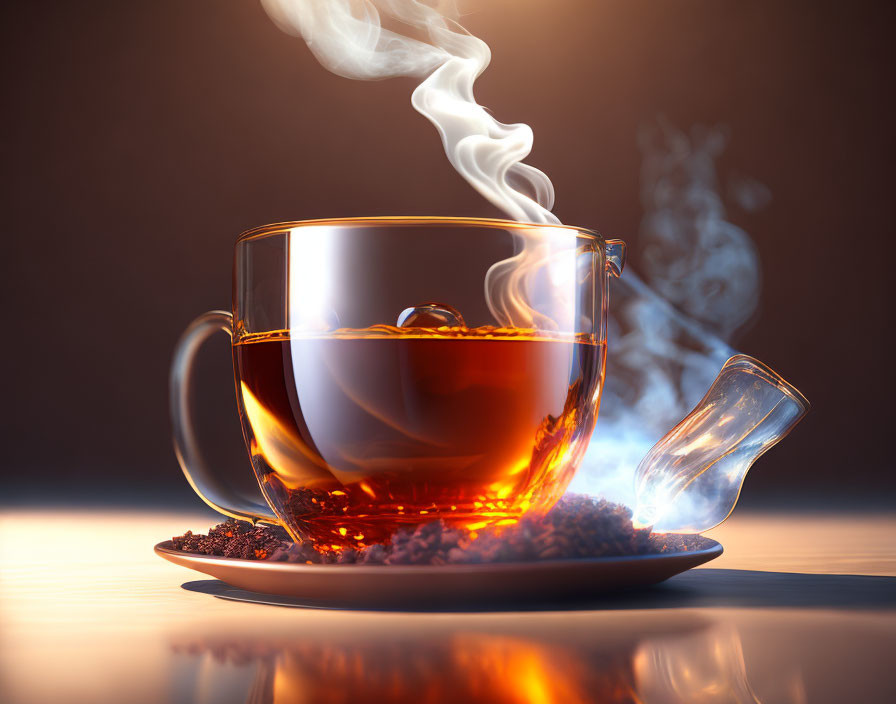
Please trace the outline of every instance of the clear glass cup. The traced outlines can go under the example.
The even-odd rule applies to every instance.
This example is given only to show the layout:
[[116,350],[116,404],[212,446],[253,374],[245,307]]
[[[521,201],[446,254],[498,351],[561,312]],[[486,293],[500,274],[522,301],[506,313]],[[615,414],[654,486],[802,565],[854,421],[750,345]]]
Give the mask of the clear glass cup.
[[[175,446],[183,471],[198,494],[216,510],[236,518],[282,524],[295,540],[310,540],[321,550],[361,547],[386,540],[396,529],[440,519],[471,530],[517,520],[525,511],[546,511],[562,495],[581,461],[596,420],[604,374],[608,278],[622,271],[625,245],[580,228],[479,219],[437,218],[361,218],[283,223],[257,228],[240,235],[235,247],[232,314],[216,310],[196,318],[179,341],[171,372],[171,406]],[[238,405],[246,444],[263,498],[238,496],[201,458],[191,420],[190,377],[196,350],[218,329],[231,335]]]

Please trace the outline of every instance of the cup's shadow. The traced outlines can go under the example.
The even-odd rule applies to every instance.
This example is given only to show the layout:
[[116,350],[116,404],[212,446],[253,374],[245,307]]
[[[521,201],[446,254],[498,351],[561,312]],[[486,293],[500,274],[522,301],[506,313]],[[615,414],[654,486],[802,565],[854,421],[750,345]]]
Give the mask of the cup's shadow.
[[303,608],[329,608],[378,611],[473,612],[657,609],[706,607],[815,609],[820,608],[835,608],[843,610],[896,610],[896,577],[877,576],[790,573],[703,568],[683,573],[655,586],[602,594],[590,598],[561,601],[513,601],[449,604],[437,602],[406,608],[388,608],[360,603],[337,605],[243,590],[216,579],[190,581],[181,585],[185,590],[207,594],[224,599],[277,606]]

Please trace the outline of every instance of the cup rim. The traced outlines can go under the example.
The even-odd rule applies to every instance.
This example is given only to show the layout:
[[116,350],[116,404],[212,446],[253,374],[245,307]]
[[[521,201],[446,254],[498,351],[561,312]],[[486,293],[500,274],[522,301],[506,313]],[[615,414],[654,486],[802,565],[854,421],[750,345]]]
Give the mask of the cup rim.
[[243,232],[238,236],[236,243],[257,239],[299,227],[317,225],[352,225],[361,227],[388,226],[398,227],[423,225],[436,227],[443,226],[467,226],[499,229],[544,228],[568,230],[604,244],[605,239],[598,231],[571,225],[547,223],[532,223],[494,218],[459,217],[453,216],[365,216],[356,217],[326,218],[278,222],[254,227]]

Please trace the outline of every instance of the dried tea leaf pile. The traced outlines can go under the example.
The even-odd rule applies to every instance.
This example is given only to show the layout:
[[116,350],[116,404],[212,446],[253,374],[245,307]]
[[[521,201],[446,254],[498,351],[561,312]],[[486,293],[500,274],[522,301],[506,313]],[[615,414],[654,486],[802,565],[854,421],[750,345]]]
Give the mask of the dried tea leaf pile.
[[526,517],[512,526],[481,530],[474,536],[464,531],[450,528],[440,520],[395,533],[388,544],[370,546],[360,550],[347,549],[341,552],[319,552],[308,544],[293,543],[285,532],[277,527],[255,526],[230,519],[210,530],[208,535],[194,535],[191,531],[172,540],[175,549],[187,552],[236,558],[314,564],[438,565],[528,561],[636,555],[693,549],[694,543],[681,536],[665,534],[651,534],[649,529],[637,529],[633,526],[631,511],[623,506],[584,496],[568,495],[560,500],[550,512],[540,517]]
[[243,559],[268,559],[276,550],[280,550],[289,540],[287,533],[278,527],[254,526],[248,523],[229,519],[227,521],[212,528],[207,535],[195,534],[189,531],[183,535],[172,538],[173,547],[178,551]]

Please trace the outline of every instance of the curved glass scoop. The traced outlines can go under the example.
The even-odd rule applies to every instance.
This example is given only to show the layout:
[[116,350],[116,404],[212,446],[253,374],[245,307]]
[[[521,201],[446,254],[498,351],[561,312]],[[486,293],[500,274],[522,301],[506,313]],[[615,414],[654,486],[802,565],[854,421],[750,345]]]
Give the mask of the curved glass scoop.
[[747,355],[736,355],[726,362],[707,393],[695,409],[654,446],[639,464],[635,476],[636,506],[634,514],[636,523],[660,532],[698,533],[709,529],[725,520],[736,504],[744,478],[755,460],[785,436],[808,411],[809,403],[801,393],[767,366]]

